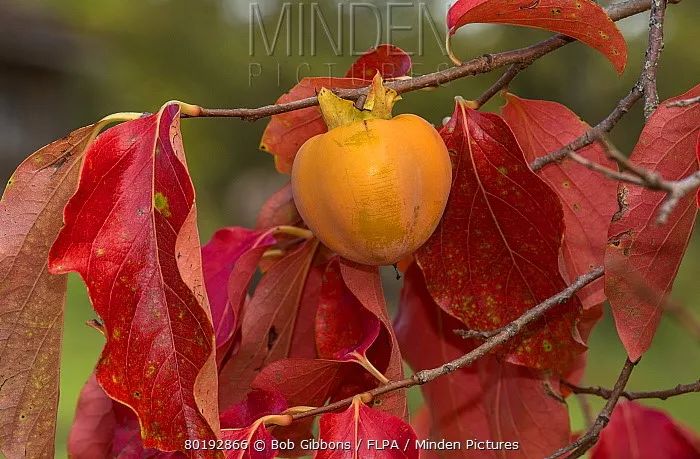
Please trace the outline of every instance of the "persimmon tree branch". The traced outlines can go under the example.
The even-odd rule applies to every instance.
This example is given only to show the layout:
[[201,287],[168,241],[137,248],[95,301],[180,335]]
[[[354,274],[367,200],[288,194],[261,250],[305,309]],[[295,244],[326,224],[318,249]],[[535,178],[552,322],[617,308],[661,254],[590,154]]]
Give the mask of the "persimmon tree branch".
[[[576,151],[602,139],[643,96],[645,102],[644,111],[647,120],[659,104],[656,80],[658,61],[663,48],[663,27],[667,0],[652,0],[649,24],[649,38],[642,71],[637,82],[627,95],[621,99],[608,116],[599,123],[565,146],[531,162],[531,168],[536,171],[554,162],[569,158],[610,179],[665,192],[667,196],[660,208],[657,218],[659,224],[666,223],[669,216],[682,199],[700,186],[700,171],[679,180],[671,181],[666,180],[657,173],[635,165],[616,149],[608,148],[608,155],[619,164],[621,171],[613,170],[579,155]],[[680,101],[670,105],[683,107],[697,102],[690,100]]]
[[672,102],[667,105],[669,107],[685,107],[699,103],[700,103],[700,96],[695,97],[683,100]]
[[[412,78],[387,81],[386,86],[395,90],[400,94],[432,87],[437,87],[458,79],[490,72],[499,68],[515,64],[529,65],[541,57],[575,40],[562,34],[558,34],[530,46],[493,54],[488,54],[469,60],[458,66]],[[188,117],[232,117],[253,121],[274,115],[318,105],[318,100],[316,96],[285,103],[268,105],[256,108],[239,108],[227,109],[199,107],[197,112],[186,115]],[[604,10],[612,20],[616,21],[638,14],[651,8],[651,3],[658,0],[629,0],[607,6]],[[340,97],[355,101],[358,97],[368,94],[369,87],[343,90],[339,89],[334,91]],[[670,3],[679,3],[681,0],[671,0]]]
[[[690,384],[679,384],[673,388],[662,390],[635,392],[623,391],[620,396],[629,400],[646,399],[655,398],[665,400],[671,397],[692,393],[700,392],[700,379]],[[573,393],[578,394],[592,395],[607,399],[611,398],[613,390],[597,386],[584,387],[572,384],[566,381],[562,380],[562,384],[568,387]]]
[[[587,285],[601,277],[604,272],[603,267],[596,267],[587,273],[580,276],[566,288],[530,309],[503,328],[499,329],[498,333],[488,339],[478,347],[458,358],[435,368],[418,371],[411,376],[399,381],[393,381],[362,394],[368,400],[398,390],[425,384],[437,378],[452,373],[461,368],[467,367],[499,346],[507,342],[525,330],[528,325],[541,317],[554,307],[570,299],[574,294]],[[354,396],[327,405],[291,414],[293,420],[302,419],[345,408],[352,403]]]
[[477,108],[481,107],[502,90],[506,89],[512,81],[519,73],[530,65],[529,63],[517,63],[511,65],[499,78],[496,82],[495,82],[478,98],[474,102]]
[[587,431],[575,441],[553,453],[546,459],[553,459],[565,456],[569,459],[580,457],[594,445],[598,440],[600,433],[608,423],[615,407],[624,390],[636,363],[627,359],[613,388],[610,393],[605,405]]
[[663,28],[667,0],[652,0],[650,11],[648,41],[648,45],[645,58],[644,67],[640,81],[644,95],[644,114],[647,120],[656,109],[659,102],[657,86],[657,72],[658,62],[664,45],[663,42],[664,35]]
[[[536,171],[548,164],[565,158],[574,152],[602,139],[643,96],[645,100],[645,120],[649,117],[658,105],[658,96],[656,80],[658,61],[663,48],[663,27],[667,0],[651,0],[649,27],[649,37],[642,70],[636,83],[626,96],[621,99],[607,117],[579,137],[560,149],[534,160],[531,164],[531,168]],[[624,157],[620,156],[612,158],[620,162]],[[620,164],[624,167],[630,165],[625,161]]]

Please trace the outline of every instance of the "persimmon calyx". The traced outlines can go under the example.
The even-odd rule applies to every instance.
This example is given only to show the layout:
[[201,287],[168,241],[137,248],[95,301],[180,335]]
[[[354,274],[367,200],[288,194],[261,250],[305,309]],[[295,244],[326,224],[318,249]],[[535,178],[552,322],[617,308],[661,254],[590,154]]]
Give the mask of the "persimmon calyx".
[[329,89],[323,87],[319,92],[318,97],[320,109],[326,124],[329,130],[356,122],[371,119],[392,119],[393,104],[401,98],[396,91],[385,87],[381,76],[378,72],[373,80],[371,88],[363,105],[363,109],[358,109],[352,101],[340,98]]

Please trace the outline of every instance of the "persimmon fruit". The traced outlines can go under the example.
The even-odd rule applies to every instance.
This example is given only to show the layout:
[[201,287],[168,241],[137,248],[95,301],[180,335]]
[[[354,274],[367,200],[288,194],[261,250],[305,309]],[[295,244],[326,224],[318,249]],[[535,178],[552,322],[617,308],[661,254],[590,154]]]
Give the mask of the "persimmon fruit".
[[419,116],[408,114],[391,117],[390,112],[396,95],[376,81],[368,99],[371,109],[363,111],[355,109],[351,102],[343,100],[324,90],[319,94],[321,109],[330,131],[311,138],[298,150],[292,169],[292,187],[295,203],[305,223],[322,243],[340,255],[355,262],[371,265],[393,264],[415,251],[430,237],[438,224],[446,206],[451,184],[451,161],[446,146],[433,126]]

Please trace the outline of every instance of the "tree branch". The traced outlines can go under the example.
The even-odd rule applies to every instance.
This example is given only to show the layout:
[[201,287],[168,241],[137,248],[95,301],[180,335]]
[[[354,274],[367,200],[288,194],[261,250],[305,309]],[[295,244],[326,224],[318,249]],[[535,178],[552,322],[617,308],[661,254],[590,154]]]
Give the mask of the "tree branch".
[[622,394],[636,363],[627,359],[615,384],[608,397],[604,407],[596,418],[592,426],[581,436],[575,441],[553,453],[546,459],[554,459],[566,455],[567,459],[576,458],[581,456],[593,446],[598,440],[600,433],[608,423],[617,402]]
[[530,64],[512,64],[494,84],[487,89],[479,98],[475,100],[476,107],[480,108],[499,92],[507,87],[517,75]]
[[551,163],[561,160],[569,156],[575,151],[583,148],[601,139],[603,135],[609,132],[635,104],[642,96],[642,91],[639,86],[639,84],[635,84],[626,96],[621,99],[608,116],[599,123],[565,146],[551,153],[535,159],[530,165],[532,170],[536,171]]
[[685,107],[696,104],[696,103],[700,103],[700,95],[695,97],[683,100],[672,102],[667,105],[669,107]]
[[[490,72],[496,69],[514,64],[523,64],[528,65],[543,56],[575,40],[562,34],[558,34],[531,46],[493,54],[488,54],[475,58],[457,66],[413,78],[388,81],[386,86],[395,90],[400,94],[431,87],[437,87],[458,79]],[[193,113],[185,117],[232,117],[253,121],[270,116],[318,105],[318,100],[315,96],[286,103],[269,105],[256,108],[244,108],[224,109],[199,107],[198,113]],[[628,0],[608,6],[605,11],[614,22],[650,9],[652,0]],[[337,90],[333,91],[340,97],[351,100],[355,100],[359,97],[368,93],[369,87],[355,89]],[[677,3],[681,0],[673,0],[672,3]]]
[[[548,311],[557,305],[566,301],[581,289],[602,276],[604,271],[602,267],[597,267],[585,274],[580,276],[570,285],[565,289],[530,309],[523,314],[475,349],[460,357],[435,368],[418,371],[412,376],[399,381],[393,381],[365,393],[373,398],[393,391],[427,383],[437,378],[451,373],[461,368],[467,367],[497,347],[505,343],[523,331],[527,325],[543,316]],[[353,396],[327,405],[291,415],[293,421],[345,408],[352,402]]]
[[[636,392],[623,391],[620,396],[630,400],[657,398],[663,400],[676,396],[697,392],[700,392],[700,379],[690,384],[680,384],[673,388],[663,390]],[[608,399],[612,396],[612,390],[598,386],[584,387],[578,386],[562,380],[562,384],[569,388],[573,393],[578,394],[592,395]]]
[[657,86],[657,70],[659,58],[664,46],[663,39],[664,35],[663,28],[667,0],[652,0],[650,11],[648,43],[642,75],[640,80],[644,95],[644,113],[645,119],[648,119],[658,106],[659,100]]

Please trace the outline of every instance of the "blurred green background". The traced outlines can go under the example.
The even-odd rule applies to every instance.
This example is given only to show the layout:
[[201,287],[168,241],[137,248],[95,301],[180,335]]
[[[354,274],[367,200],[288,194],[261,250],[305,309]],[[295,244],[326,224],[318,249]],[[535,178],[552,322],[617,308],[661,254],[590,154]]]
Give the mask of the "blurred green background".
[[[0,106],[0,171],[5,179],[27,153],[76,128],[118,111],[155,111],[166,100],[176,99],[211,107],[253,107],[270,103],[296,83],[298,76],[329,75],[342,76],[354,58],[351,51],[360,52],[375,44],[375,10],[357,8],[351,23],[347,1],[338,17],[338,1],[316,1],[333,38],[337,39],[340,24],[342,49],[334,50],[316,14],[314,37],[311,33],[311,2],[291,2],[291,35],[283,28],[275,51],[268,56],[257,23],[253,32],[255,46],[251,54],[251,4],[259,8],[269,39],[274,35],[282,3],[271,0],[257,3],[246,0],[99,0],[0,0]],[[227,225],[252,225],[257,207],[287,179],[275,173],[272,157],[256,149],[267,120],[250,123],[232,119],[184,120],[183,129],[190,168],[197,189],[201,235],[205,242],[216,228]],[[550,99],[564,103],[592,124],[604,117],[631,86],[638,75],[646,42],[646,15],[641,15],[619,22],[630,46],[628,69],[620,78],[604,58],[580,44],[572,44],[538,61],[515,80],[510,89],[522,97]],[[65,443],[80,388],[89,375],[102,347],[102,337],[83,323],[94,317],[80,280],[71,277],[67,305],[57,443],[57,457],[65,457]],[[429,11],[442,37],[448,1],[429,0],[423,3],[407,1],[391,9],[391,19],[384,2],[374,2],[381,15],[381,42],[387,42],[387,24],[395,25],[390,41],[414,53],[414,71],[418,74],[434,71],[449,64],[425,14]],[[664,318],[653,347],[635,371],[629,387],[634,390],[664,388],[696,380],[700,374],[700,346],[675,321]],[[700,81],[699,28],[700,4],[693,0],[669,7],[664,54],[658,76],[662,99],[679,94]],[[451,83],[440,89],[406,94],[397,111],[418,113],[435,124],[451,113],[454,95],[475,99],[499,74],[494,73]],[[529,44],[549,34],[513,27],[473,25],[458,33],[454,48],[463,58]],[[608,311],[591,338],[592,355],[585,382],[610,387],[625,359]],[[694,239],[676,283],[674,297],[699,317],[700,237]],[[700,395],[694,394],[669,400],[644,402],[662,407],[696,431],[700,431]],[[631,151],[643,122],[639,105],[618,125],[611,138],[622,151]],[[387,275],[387,291],[394,304],[399,284]],[[582,426],[576,400],[570,399],[575,427]],[[497,97],[486,108],[494,110],[503,102]],[[590,399],[595,409],[601,406],[601,400]]]

